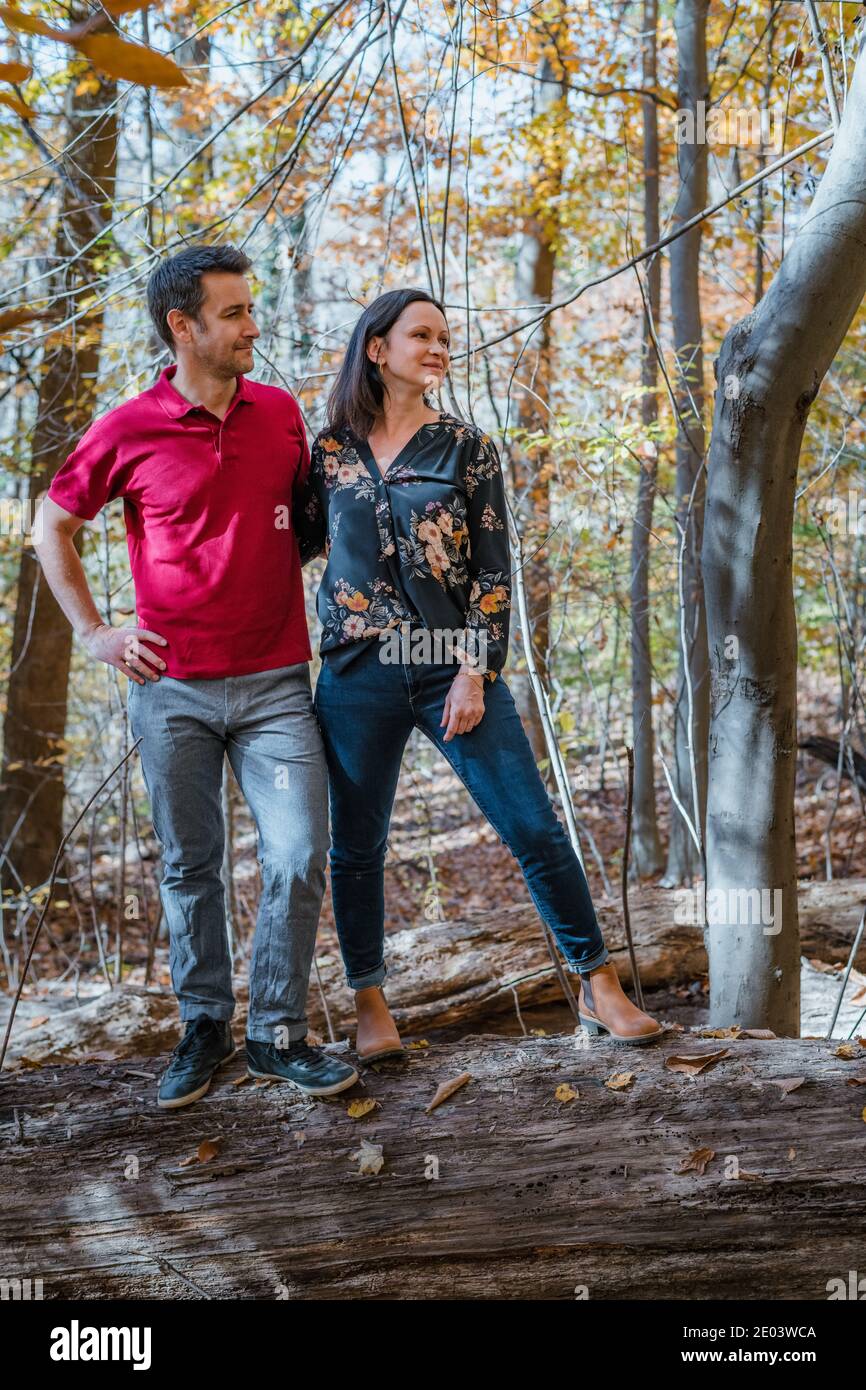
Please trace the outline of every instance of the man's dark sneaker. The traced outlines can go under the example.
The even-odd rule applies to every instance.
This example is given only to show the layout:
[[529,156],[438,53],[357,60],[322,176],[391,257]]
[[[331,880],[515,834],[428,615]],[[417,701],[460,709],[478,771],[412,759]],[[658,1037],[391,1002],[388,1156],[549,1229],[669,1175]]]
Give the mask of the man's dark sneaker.
[[283,1048],[246,1037],[248,1071],[252,1076],[287,1081],[305,1094],[316,1096],[328,1096],[346,1090],[359,1079],[359,1074],[352,1066],[301,1040],[290,1043],[288,1047]]
[[177,1108],[194,1102],[207,1092],[216,1069],[231,1059],[237,1051],[228,1021],[218,1020],[206,1015],[200,1015],[187,1023],[185,1034],[174,1050],[170,1064],[161,1078],[158,1095],[158,1105],[162,1108]]

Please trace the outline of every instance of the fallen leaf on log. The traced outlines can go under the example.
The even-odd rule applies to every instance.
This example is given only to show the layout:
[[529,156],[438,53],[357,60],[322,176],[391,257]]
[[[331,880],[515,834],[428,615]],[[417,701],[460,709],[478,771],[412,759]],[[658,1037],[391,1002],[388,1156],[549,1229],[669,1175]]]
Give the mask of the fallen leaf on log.
[[816,970],[822,973],[831,974],[840,974],[842,967],[839,963],[830,963],[822,961],[816,958],[809,958],[809,964]]
[[49,1015],[43,1015],[30,1019],[27,1024],[27,1028],[36,1028],[49,1021]]
[[356,1119],[360,1119],[374,1110],[381,1107],[379,1102],[371,1098],[366,1099],[356,1099],[350,1102],[346,1113],[351,1118]]
[[762,1175],[749,1171],[743,1170],[739,1170],[737,1174],[737,1180],[763,1181]]
[[405,1046],[407,1050],[415,1050],[429,1047],[429,1043],[426,1039],[408,1042]]
[[779,1078],[768,1078],[767,1084],[776,1085],[782,1089],[783,1097],[799,1087],[804,1083],[806,1077]]
[[360,1149],[350,1155],[350,1159],[359,1162],[359,1173],[363,1175],[377,1175],[384,1165],[383,1146],[378,1144],[371,1144],[366,1140],[362,1140]]
[[834,1055],[844,1060],[854,1060],[859,1058],[859,1054],[853,1043],[846,1042],[839,1045],[835,1050]]
[[426,1107],[425,1112],[429,1114],[473,1078],[470,1073],[465,1072],[452,1080],[440,1084],[430,1104]]
[[692,1152],[689,1156],[683,1159],[681,1167],[677,1171],[681,1174],[690,1171],[695,1171],[703,1176],[707,1165],[715,1156],[715,1151],[709,1148],[702,1148]]
[[611,1075],[604,1083],[606,1087],[612,1090],[619,1090],[624,1089],[632,1084],[636,1075],[631,1072],[619,1072]]
[[555,1097],[558,1101],[564,1103],[569,1102],[579,1097],[579,1093],[575,1090],[567,1083],[562,1083],[556,1088]]
[[665,1061],[665,1068],[690,1075],[696,1075],[714,1065],[729,1054],[729,1049],[724,1049],[713,1053],[674,1056],[668,1057]]
[[847,1084],[856,1086],[857,1085],[866,1085],[866,1077],[851,1077],[847,1079]]
[[209,1161],[218,1154],[222,1143],[221,1138],[215,1139],[206,1139],[201,1142],[195,1154],[189,1156],[179,1162],[178,1167],[188,1166],[196,1162],[204,1163]]
[[759,1040],[768,1040],[775,1039],[777,1035],[772,1030],[766,1029],[743,1029],[737,1025],[714,1029],[703,1029],[697,1030],[696,1035],[703,1038],[732,1039],[745,1038]]

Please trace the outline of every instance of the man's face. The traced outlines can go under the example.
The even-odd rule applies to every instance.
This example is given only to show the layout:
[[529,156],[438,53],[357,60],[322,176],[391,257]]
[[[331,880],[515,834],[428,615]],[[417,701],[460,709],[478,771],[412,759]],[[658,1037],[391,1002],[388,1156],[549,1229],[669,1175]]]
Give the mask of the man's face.
[[244,276],[220,271],[211,271],[202,275],[201,282],[205,295],[198,323],[177,311],[171,311],[167,318],[175,340],[175,348],[179,362],[184,358],[215,376],[228,379],[250,371],[253,365],[253,343],[260,333],[253,316],[254,308],[248,283]]

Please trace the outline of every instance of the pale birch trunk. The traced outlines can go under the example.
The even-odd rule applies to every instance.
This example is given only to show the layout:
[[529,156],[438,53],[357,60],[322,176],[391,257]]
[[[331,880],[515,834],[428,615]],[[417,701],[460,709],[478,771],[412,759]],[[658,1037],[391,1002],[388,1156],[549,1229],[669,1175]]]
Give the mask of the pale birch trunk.
[[[799,1033],[799,939],[793,794],[797,753],[796,688],[797,637],[792,582],[792,526],[799,453],[809,410],[866,291],[866,56],[860,51],[839,132],[816,196],[768,290],[755,310],[727,333],[716,364],[717,387],[709,466],[706,524],[702,558],[707,598],[712,697],[707,845],[711,1019],[713,1023],[768,1027],[784,1037]],[[742,895],[754,890],[781,893],[779,920],[750,923]]]
[[[709,712],[706,623],[700,568],[700,554],[705,492],[703,409],[703,364],[699,272],[701,224],[672,243],[670,255],[671,304],[676,360],[675,393],[679,417],[676,446],[677,518],[685,533],[682,582],[685,617],[685,653],[680,645],[675,714],[673,784],[694,825],[704,822],[706,799],[706,742]],[[678,109],[693,115],[687,137],[678,143],[680,189],[672,222],[674,228],[707,205],[707,145],[702,131],[701,104],[705,115],[708,96],[706,29],[708,0],[677,0],[675,15],[678,50]],[[682,815],[672,806],[665,886],[689,883],[702,871],[700,856]],[[691,684],[691,715],[687,679]]]

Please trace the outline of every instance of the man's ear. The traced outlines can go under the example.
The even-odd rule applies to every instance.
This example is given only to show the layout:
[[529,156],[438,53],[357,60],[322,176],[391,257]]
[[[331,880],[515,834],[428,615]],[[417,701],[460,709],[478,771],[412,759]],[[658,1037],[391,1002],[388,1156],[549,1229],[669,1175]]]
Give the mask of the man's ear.
[[170,309],[166,316],[166,322],[175,340],[187,341],[190,335],[188,324],[186,318],[180,310],[176,309]]

